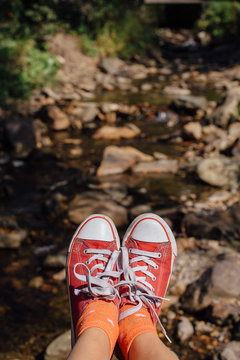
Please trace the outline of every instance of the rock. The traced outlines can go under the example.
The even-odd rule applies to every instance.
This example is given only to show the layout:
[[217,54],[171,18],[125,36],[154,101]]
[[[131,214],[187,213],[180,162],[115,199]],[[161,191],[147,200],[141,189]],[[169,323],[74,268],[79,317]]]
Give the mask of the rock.
[[136,165],[132,169],[134,173],[141,173],[145,174],[152,173],[162,174],[169,173],[176,174],[178,170],[178,162],[177,160],[167,159],[168,160],[163,159],[159,160],[150,162],[142,162]]
[[65,267],[66,263],[66,255],[64,254],[58,253],[60,254],[52,255],[48,255],[46,258],[44,262],[44,266],[51,268],[60,268]]
[[214,122],[214,123],[223,127],[227,126],[231,119],[234,119],[238,117],[238,109],[240,101],[240,90],[239,86],[237,86],[229,89],[222,104],[215,109],[212,114],[211,118]]
[[109,195],[94,191],[89,191],[81,194],[77,194],[73,199],[69,205],[69,209],[68,214],[70,220],[74,223],[78,224],[82,222],[85,218],[94,213],[101,213],[106,215],[110,217],[118,227],[125,226],[128,222],[127,211],[124,207],[119,205],[114,201],[113,201]]
[[231,193],[227,191],[222,190],[214,192],[209,198],[208,197],[209,202],[213,202],[214,203],[227,201],[231,196]]
[[121,71],[125,64],[124,61],[121,60],[117,58],[102,57],[100,61],[99,66],[102,70],[109,74],[114,75],[118,75]]
[[68,356],[71,350],[71,331],[69,330],[59,336],[49,344],[46,350],[46,352],[44,356],[44,360],[65,360]]
[[213,332],[214,329],[212,325],[210,324],[212,323],[206,323],[203,321],[196,321],[195,324],[195,330],[197,335],[200,335],[204,333],[209,333]]
[[213,213],[205,212],[207,213],[196,213],[190,212],[185,215],[182,222],[182,228],[188,236],[193,236],[197,238],[203,238],[230,241],[235,241],[240,239],[240,208],[239,204],[235,204],[230,208],[226,210],[222,211],[217,211]]
[[37,289],[41,287],[43,285],[44,281],[43,277],[41,276],[37,276],[33,278],[32,278],[29,283],[29,286],[34,288],[38,288]]
[[138,205],[130,209],[130,217],[133,219],[139,215],[143,214],[144,213],[151,213],[152,211],[152,210],[151,206],[146,204],[141,204],[143,205]]
[[194,329],[192,324],[188,318],[184,317],[183,316],[178,324],[177,329],[177,336],[181,343],[183,343],[191,337],[194,333]]
[[190,122],[186,124],[185,124],[183,129],[184,131],[184,136],[187,138],[195,140],[199,140],[201,138],[202,134],[202,127],[200,123],[198,122]]
[[57,281],[64,281],[66,278],[66,272],[65,268],[61,270],[53,275],[53,279]]
[[96,103],[90,102],[88,103],[81,103],[79,109],[78,115],[84,124],[85,123],[93,122],[98,114],[98,108]]
[[151,91],[153,87],[152,84],[148,83],[145,83],[141,85],[141,90],[143,91],[147,91],[145,92],[150,91]]
[[220,355],[220,359],[223,360],[239,360],[240,358],[240,341],[232,341],[226,345]]
[[7,119],[3,122],[4,132],[5,130],[6,141],[9,145],[11,150],[12,150],[15,157],[22,158],[28,157],[34,149],[36,145],[36,139],[33,124],[31,120],[24,118],[19,118],[11,118]]
[[230,316],[239,317],[240,305],[233,301],[240,296],[240,279],[239,275],[240,267],[240,256],[236,253],[224,255],[223,260],[218,260],[213,266],[208,268],[200,277],[197,281],[189,285],[180,300],[182,305],[183,309],[193,312],[202,310],[207,308],[211,310],[211,315],[214,317],[218,317],[218,322],[222,322]]
[[119,104],[115,103],[107,102],[105,102],[101,104],[101,108],[100,106],[102,112],[106,114],[106,113],[113,112],[117,112],[119,109]]
[[179,112],[179,111],[189,115],[195,115],[199,109],[205,111],[207,110],[207,101],[205,97],[195,96],[179,96],[178,98],[173,100],[170,105],[170,107]]
[[97,130],[97,131],[93,136],[94,139],[109,139],[114,140],[122,138],[125,138],[130,139],[135,137],[140,133],[140,129],[134,126],[135,127],[127,126],[120,127],[108,126],[104,126]]
[[228,129],[229,136],[230,135],[231,135],[237,138],[239,138],[240,136],[240,122],[235,122],[231,124],[230,125]]
[[153,157],[149,155],[145,154],[134,148],[129,146],[125,147],[109,146],[104,149],[103,159],[97,171],[97,176],[101,176],[117,174],[122,173],[134,166],[137,162],[144,161],[152,161]]
[[211,185],[219,187],[223,187],[224,186],[229,187],[236,186],[238,183],[239,170],[240,170],[238,162],[226,157],[211,157],[213,158],[204,159],[199,163],[197,169],[197,173],[200,179],[205,182]]
[[22,242],[26,237],[27,236],[27,232],[19,227],[16,221],[13,219],[5,217],[0,217],[0,248],[5,248],[14,249],[19,248]]
[[39,114],[40,115],[42,120],[48,123],[49,123],[51,129],[56,131],[67,130],[70,125],[70,121],[68,117],[60,108],[55,105],[48,105],[44,107],[43,107]]
[[171,86],[167,85],[163,90],[163,93],[164,95],[172,97],[187,96],[191,94],[191,91],[189,89],[174,87],[175,86]]
[[124,72],[126,75],[128,77],[132,79],[137,80],[145,79],[148,75],[148,68],[141,64],[132,64],[124,67]]

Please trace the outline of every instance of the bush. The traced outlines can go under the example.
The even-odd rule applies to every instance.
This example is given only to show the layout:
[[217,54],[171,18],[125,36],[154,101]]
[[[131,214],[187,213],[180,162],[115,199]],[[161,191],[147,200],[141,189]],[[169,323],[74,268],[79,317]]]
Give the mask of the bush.
[[240,30],[240,3],[237,1],[209,1],[206,5],[200,20],[198,22],[198,29],[206,31],[210,33],[214,39],[220,39],[224,38],[235,37],[239,34]]
[[1,42],[0,51],[0,75],[1,81],[0,104],[2,106],[8,98],[19,98],[24,99],[28,97],[32,89],[36,87],[43,87],[47,82],[52,82],[55,76],[58,65],[56,58],[38,48],[34,40],[17,40],[8,39]]

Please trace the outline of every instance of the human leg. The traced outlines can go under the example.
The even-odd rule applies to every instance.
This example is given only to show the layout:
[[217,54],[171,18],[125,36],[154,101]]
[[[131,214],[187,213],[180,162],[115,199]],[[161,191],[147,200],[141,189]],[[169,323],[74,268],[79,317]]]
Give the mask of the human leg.
[[[138,355],[137,359],[144,359],[144,353],[149,354],[148,359],[160,359],[169,360],[174,358],[171,352],[158,338],[155,325],[157,321],[166,337],[168,338],[166,333],[158,317],[168,285],[172,271],[174,260],[177,253],[176,243],[173,234],[171,230],[165,221],[156,215],[152,214],[143,214],[135,219],[129,227],[124,237],[122,252],[122,262],[123,278],[120,289],[121,297],[119,333],[119,337],[118,342],[126,359]],[[149,356],[153,353],[152,357]]]
[[74,235],[69,247],[66,270],[67,270],[67,282],[71,314],[72,344],[74,347],[68,359],[70,360],[93,359],[109,359],[113,350],[118,334],[118,293],[114,286],[117,284],[119,274],[116,270],[116,262],[119,252],[119,238],[114,224],[107,216],[95,214],[89,217],[80,225]]

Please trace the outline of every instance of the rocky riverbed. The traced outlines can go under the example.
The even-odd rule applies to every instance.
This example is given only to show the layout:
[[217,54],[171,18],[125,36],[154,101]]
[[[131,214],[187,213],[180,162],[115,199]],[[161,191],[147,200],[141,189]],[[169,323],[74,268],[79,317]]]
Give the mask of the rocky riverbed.
[[[0,311],[1,331],[0,350],[1,360],[64,360],[70,348],[69,332],[70,322],[64,270],[67,246],[76,227],[87,215],[96,212],[105,213],[115,221],[121,237],[132,218],[144,212],[156,212],[170,224],[176,236],[179,251],[168,293],[171,301],[164,304],[161,319],[174,343],[169,345],[182,359],[239,360],[240,336],[240,257],[239,253],[240,227],[239,181],[240,169],[240,118],[239,114],[240,94],[239,88],[240,76],[239,54],[233,46],[221,44],[213,48],[201,45],[188,31],[175,32],[165,29],[161,50],[154,49],[147,59],[135,58],[128,62],[113,58],[89,58],[81,53],[77,40],[70,35],[60,34],[48,39],[50,49],[58,58],[61,65],[55,87],[34,91],[29,101],[9,103],[9,109],[0,109],[0,238],[1,288]],[[159,330],[159,337],[164,340]]]

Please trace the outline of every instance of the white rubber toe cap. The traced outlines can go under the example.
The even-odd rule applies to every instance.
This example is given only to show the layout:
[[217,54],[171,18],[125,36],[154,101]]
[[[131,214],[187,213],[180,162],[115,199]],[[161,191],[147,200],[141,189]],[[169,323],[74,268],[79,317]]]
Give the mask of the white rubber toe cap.
[[116,229],[114,224],[110,218],[104,215],[98,214],[94,214],[87,218],[79,227],[77,231],[79,231],[77,237],[79,238],[91,240],[110,241],[114,241],[114,235],[118,243],[119,241],[119,237]]
[[167,242],[169,241],[165,231],[163,227],[160,223],[155,220],[149,219],[144,219],[137,225],[132,234],[132,237],[136,240],[147,242],[154,242],[158,243]]

